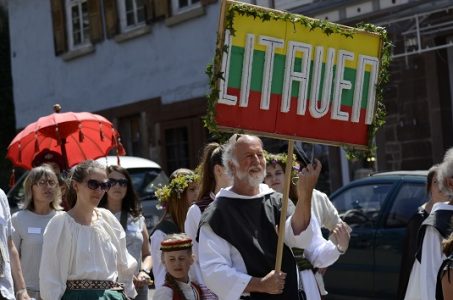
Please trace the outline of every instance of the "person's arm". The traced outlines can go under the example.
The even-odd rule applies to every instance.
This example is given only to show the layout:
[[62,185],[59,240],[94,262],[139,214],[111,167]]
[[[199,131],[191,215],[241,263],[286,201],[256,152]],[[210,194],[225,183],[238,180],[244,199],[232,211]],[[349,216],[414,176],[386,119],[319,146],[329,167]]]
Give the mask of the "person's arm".
[[23,277],[20,261],[19,255],[17,250],[11,237],[8,238],[9,257],[10,255],[11,271],[16,291],[16,299],[30,299],[27,292],[26,287],[25,281]]
[[446,299],[453,299],[453,272],[449,267],[449,269],[445,271],[442,278],[442,283],[441,281],[442,286],[443,298]]
[[184,231],[194,242],[196,239],[199,223],[201,218],[201,212],[199,207],[195,204],[193,204],[188,210],[184,225]]
[[148,239],[149,234],[145,224],[143,221],[143,226],[142,233],[143,237],[142,252],[142,259],[141,268],[138,275],[137,276],[137,281],[133,283],[137,286],[136,287],[140,288],[149,284],[151,279],[150,278],[150,274],[152,267],[152,261]]
[[422,250],[422,254],[420,266],[420,283],[421,299],[435,299],[437,277],[438,271],[444,258],[442,254],[442,238],[438,232],[435,228],[431,226],[427,226],[425,236],[423,240]]
[[161,252],[160,248],[161,246],[161,242],[165,239],[166,235],[165,233],[157,229],[151,236],[151,248],[152,266],[152,270],[154,277],[154,282],[156,289],[164,285],[165,279],[166,270],[162,262],[161,256]]
[[64,227],[64,214],[61,215],[58,215],[51,219],[44,231],[42,251],[39,274],[40,291],[40,295],[43,300],[50,300],[61,299],[66,288],[66,283],[69,273],[69,267],[71,263],[72,247],[72,233]]
[[297,185],[298,201],[296,205],[295,211],[291,219],[291,226],[293,230],[294,235],[298,235],[306,229],[310,223],[311,213],[311,201],[313,190],[317,182],[321,169],[321,163],[317,159],[314,164],[310,164],[305,168],[298,174],[299,178]]

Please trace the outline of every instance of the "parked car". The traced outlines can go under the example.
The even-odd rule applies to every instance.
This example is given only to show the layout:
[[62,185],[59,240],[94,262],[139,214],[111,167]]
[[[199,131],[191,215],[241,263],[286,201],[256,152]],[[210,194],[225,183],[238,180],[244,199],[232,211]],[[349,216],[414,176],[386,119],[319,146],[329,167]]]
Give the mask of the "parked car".
[[[163,211],[157,208],[158,201],[154,193],[156,187],[160,184],[165,185],[168,181],[168,177],[158,164],[148,159],[130,156],[120,156],[120,165],[128,170],[132,179],[134,188],[135,188],[140,198],[144,216],[145,218],[148,229],[150,229],[155,226],[162,215]],[[12,212],[18,209],[17,205],[23,198],[24,191],[23,188],[23,182],[28,172],[25,172],[20,178],[12,189],[7,194],[10,206]],[[108,156],[97,159],[97,161],[107,166],[117,164],[117,156]]]
[[330,198],[343,220],[351,226],[352,230],[350,243],[348,251],[332,266],[327,271],[325,277],[326,288],[329,292],[329,299],[349,299],[356,297],[363,299],[392,299],[396,297],[402,252],[402,245],[407,223],[421,205],[427,200],[426,189],[426,181],[427,171],[396,171],[376,174],[350,183],[333,193]]

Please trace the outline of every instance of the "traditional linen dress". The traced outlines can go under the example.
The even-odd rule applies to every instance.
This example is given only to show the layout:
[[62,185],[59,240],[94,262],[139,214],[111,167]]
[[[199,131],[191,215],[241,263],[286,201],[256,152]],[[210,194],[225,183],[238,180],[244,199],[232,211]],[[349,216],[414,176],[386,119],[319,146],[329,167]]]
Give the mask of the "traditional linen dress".
[[[318,224],[317,227],[325,227],[331,232],[339,222],[341,222],[338,212],[331,202],[326,194],[314,189],[312,195],[312,217],[315,217]],[[339,258],[340,253],[335,245],[330,241],[326,241],[320,248],[315,251],[313,247],[304,250],[304,255],[314,268],[324,268],[333,264]],[[327,291],[325,291],[321,274],[314,274],[312,270],[308,269],[299,272],[302,287],[304,290],[308,300],[319,300],[321,299],[320,295],[327,295]]]
[[[137,262],[137,268],[133,271],[136,276],[141,268],[142,258],[142,246],[144,241],[142,232],[146,226],[144,217],[141,215],[135,218],[130,214],[128,214],[126,226],[125,230],[126,234],[126,246],[129,253],[134,257]],[[148,300],[148,288],[149,287],[145,286],[137,290],[138,295],[136,296],[135,300]],[[118,221],[120,221],[121,215],[121,211],[114,214]]]
[[[258,195],[248,197],[236,194],[228,188],[220,191],[215,200],[208,208],[202,218],[199,241],[200,264],[206,284],[220,299],[239,299],[250,280],[252,276],[262,276],[274,268],[277,237],[275,226],[278,222],[281,193],[277,194],[266,185],[260,185],[260,191]],[[274,299],[283,299],[287,300],[298,299],[297,290],[297,268],[291,252],[286,246],[308,249],[313,248],[313,257],[319,256],[320,248],[325,242],[317,225],[316,218],[312,217],[306,230],[296,236],[293,232],[291,225],[292,216],[286,219],[285,230],[285,247],[282,262],[282,271],[287,273],[285,288],[290,285],[291,289],[287,294],[277,295],[270,295],[264,294],[252,296]],[[226,231],[227,241],[213,230],[219,230],[218,224],[222,227],[221,231]],[[289,202],[289,215],[293,214],[294,206]],[[235,236],[230,235],[230,229],[235,230]],[[210,222],[215,220],[220,221],[217,225]],[[255,272],[261,273],[259,275],[253,274]],[[263,262],[257,265],[258,260]],[[252,270],[253,267],[261,269]],[[245,254],[248,259],[243,259]],[[289,280],[291,274],[293,278]]]
[[66,290],[67,281],[80,280],[98,280],[124,283],[124,292],[128,297],[133,298],[137,295],[132,280],[137,264],[136,260],[126,251],[126,235],[120,223],[110,211],[100,208],[94,208],[98,218],[89,225],[82,225],[76,222],[69,214],[65,213],[58,215],[51,219],[44,233],[43,248],[39,275],[41,296],[44,300],[67,299],[98,299],[97,297],[104,295],[108,299],[123,299],[123,295],[115,291],[109,290],[95,290],[91,289],[81,290]]
[[[438,218],[437,222],[442,221],[451,222],[451,216],[453,216],[453,205],[442,203],[434,203],[430,216],[423,222],[419,232],[422,232],[423,227],[427,227],[425,229],[424,237],[419,235],[419,242],[422,244],[417,253],[417,258],[414,262],[410,276],[405,296],[405,300],[416,300],[435,299],[436,291],[436,286],[438,271],[444,259],[446,258],[442,250],[442,240],[448,237],[448,233],[442,233],[434,226],[424,224],[429,221],[432,216],[440,213],[445,216]],[[452,230],[450,226],[448,230]]]
[[43,241],[43,234],[46,227],[49,222],[55,215],[64,213],[61,211],[52,210],[49,214],[45,215],[37,214],[27,209],[16,212],[12,216],[12,223],[15,230],[12,236],[15,245],[19,253],[23,275],[29,296],[38,299],[40,298],[39,289],[39,269],[41,257]]
[[198,250],[199,244],[197,241],[198,228],[201,217],[201,215],[207,207],[215,198],[215,194],[211,192],[210,197],[205,197],[196,203],[191,206],[188,211],[185,222],[185,232],[192,240],[193,245],[192,248],[193,253],[195,256],[194,262],[190,268],[189,274],[192,279],[198,284],[203,291],[203,299],[207,300],[211,300],[218,299],[216,295],[211,292],[206,286],[203,279],[200,266],[199,259],[199,252]]

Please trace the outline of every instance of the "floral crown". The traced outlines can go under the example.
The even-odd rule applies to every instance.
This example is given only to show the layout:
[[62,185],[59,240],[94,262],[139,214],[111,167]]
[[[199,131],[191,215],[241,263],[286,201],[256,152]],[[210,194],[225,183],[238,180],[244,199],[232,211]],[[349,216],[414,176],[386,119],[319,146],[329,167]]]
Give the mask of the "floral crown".
[[[265,153],[266,164],[269,165],[276,166],[274,165],[278,164],[282,166],[286,166],[288,157],[289,156],[285,153],[274,154],[266,152]],[[292,171],[292,175],[296,175],[299,170],[300,167],[297,162],[295,154],[293,154]]]
[[178,199],[180,199],[183,193],[190,184],[199,181],[199,176],[196,172],[192,174],[180,174],[175,177],[171,180],[169,184],[156,188],[155,194],[159,201],[162,206],[165,207],[171,197],[175,197]]

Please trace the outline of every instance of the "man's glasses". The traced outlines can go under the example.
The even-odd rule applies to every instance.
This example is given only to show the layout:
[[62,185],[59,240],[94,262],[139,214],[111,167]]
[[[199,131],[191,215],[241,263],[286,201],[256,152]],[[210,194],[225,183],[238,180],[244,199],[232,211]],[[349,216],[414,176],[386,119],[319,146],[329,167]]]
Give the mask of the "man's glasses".
[[42,179],[38,181],[37,180],[36,185],[40,188],[48,186],[52,188],[53,188],[57,185],[57,181],[56,181],[52,179]]
[[100,188],[103,191],[108,191],[111,186],[111,185],[109,181],[103,182],[98,181],[93,179],[91,179],[87,181],[87,187],[92,190],[96,190]]
[[116,185],[117,184],[121,187],[126,187],[128,183],[128,180],[126,179],[119,179],[109,178],[110,186],[112,187]]

